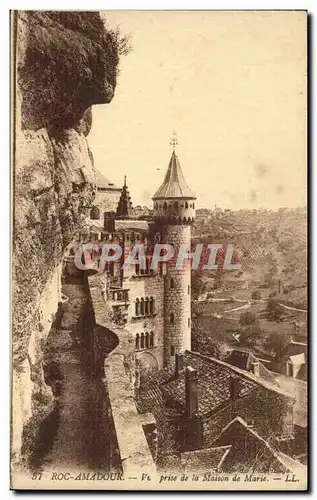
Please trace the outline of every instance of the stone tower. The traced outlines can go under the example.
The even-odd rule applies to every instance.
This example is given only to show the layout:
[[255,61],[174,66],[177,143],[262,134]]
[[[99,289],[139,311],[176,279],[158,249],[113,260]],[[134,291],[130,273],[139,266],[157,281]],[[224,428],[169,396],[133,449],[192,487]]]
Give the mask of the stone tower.
[[169,165],[164,181],[153,197],[155,219],[161,234],[161,242],[171,244],[174,248],[174,257],[167,262],[164,287],[164,366],[168,365],[175,356],[191,348],[191,269],[189,260],[185,260],[181,268],[176,268],[176,262],[180,246],[185,245],[190,251],[191,235],[191,226],[195,217],[195,196],[186,184],[175,149],[176,142],[175,137],[172,141],[173,150]]
[[116,218],[119,219],[131,219],[133,216],[133,209],[130,194],[127,186],[126,179],[126,175],[124,178],[124,184],[122,188],[121,193],[117,207],[116,214]]

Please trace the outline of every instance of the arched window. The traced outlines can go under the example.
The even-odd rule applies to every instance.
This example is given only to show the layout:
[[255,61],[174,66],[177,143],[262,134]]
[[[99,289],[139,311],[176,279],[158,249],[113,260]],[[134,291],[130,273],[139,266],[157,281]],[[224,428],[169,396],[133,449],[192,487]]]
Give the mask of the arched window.
[[140,302],[138,298],[137,297],[135,304],[135,314],[137,317],[140,313]]
[[195,204],[193,202],[192,208],[193,206],[193,210],[195,208]]
[[163,205],[163,210],[166,211],[167,209],[167,204],[165,201]]
[[100,210],[97,208],[99,207],[93,206],[90,212],[90,219],[95,220],[99,220],[100,218]]
[[145,299],[145,314],[148,315],[150,311],[149,303],[149,299],[147,296]]
[[188,202],[186,200],[185,204],[185,208],[188,209]]
[[141,349],[144,349],[144,333],[141,333]]
[[135,269],[136,275],[139,275],[140,273],[140,266],[138,263],[135,265]]
[[170,347],[170,355],[173,356],[175,355],[175,348],[172,344]]
[[138,333],[136,334],[135,345],[135,346],[138,351],[140,348],[140,336]]
[[147,331],[145,334],[145,348],[149,348],[149,334]]
[[173,311],[170,315],[170,323],[173,324],[174,324],[174,315]]
[[152,330],[150,333],[149,343],[150,347],[154,347],[154,333]]
[[179,202],[175,201],[174,206],[175,210],[179,209],[178,208],[178,203]]
[[150,307],[150,314],[154,314],[154,300],[152,296],[150,298],[150,305],[149,303]]
[[174,280],[172,277],[170,280],[170,287],[171,289],[174,288],[175,284]]
[[140,303],[141,308],[140,306],[141,311],[141,315],[144,316],[145,312],[145,307],[144,300],[145,299],[141,298],[141,305]]

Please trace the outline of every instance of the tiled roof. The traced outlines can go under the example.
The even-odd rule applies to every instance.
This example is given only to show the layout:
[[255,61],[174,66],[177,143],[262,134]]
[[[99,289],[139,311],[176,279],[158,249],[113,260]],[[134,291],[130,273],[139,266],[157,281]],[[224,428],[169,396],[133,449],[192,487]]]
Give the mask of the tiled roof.
[[281,452],[266,440],[261,437],[254,429],[250,428],[244,420],[240,417],[236,417],[223,429],[217,438],[213,442],[213,447],[226,446],[230,446],[230,449],[222,462],[222,468],[227,471],[234,470],[240,470],[241,472],[245,470],[258,471],[267,471],[271,470],[275,472],[293,472],[300,469],[303,470],[303,465]]
[[181,453],[181,464],[183,472],[195,472],[196,474],[203,473],[207,471],[212,471],[218,469],[221,463],[230,450],[231,446],[225,446],[213,448],[209,448],[192,451]]
[[147,221],[137,220],[116,220],[115,223],[115,231],[135,230],[148,231],[149,229],[149,225]]
[[[233,374],[230,365],[224,366],[211,358],[205,358],[199,355],[187,351],[184,355],[184,366],[189,366],[198,371],[198,410],[197,415],[201,416],[213,411],[217,408],[230,400],[230,389],[231,379]],[[163,392],[170,397],[185,409],[185,377],[183,375],[178,378],[170,381],[161,387]],[[240,388],[240,395],[246,394],[254,389],[254,384],[251,380],[241,379]]]
[[151,412],[153,409],[153,407],[163,409],[164,405],[161,391],[155,379],[152,379],[149,375],[147,382],[138,393],[137,404],[138,410],[142,413]]
[[93,219],[87,218],[83,221],[82,226],[83,228],[92,230],[96,230],[100,231],[102,230],[104,226],[103,222],[97,219]]
[[183,175],[179,161],[174,151],[173,151],[167,172],[163,182],[159,189],[157,190],[152,199],[166,199],[170,198],[175,199],[175,198],[196,199],[195,195],[193,193],[187,185]]
[[209,448],[185,452],[174,452],[161,455],[159,459],[159,469],[161,473],[187,473],[194,472],[197,474],[203,474],[203,473],[217,470],[222,461],[232,446],[223,446],[225,447]]
[[115,185],[108,180],[100,171],[96,169],[96,182],[97,188],[102,189],[115,190],[120,191],[120,188]]
[[[277,386],[248,372],[232,366],[227,363],[214,358],[207,357],[197,353],[185,351],[183,358],[184,367],[189,366],[197,370],[198,380],[198,410],[197,415],[202,416],[211,413],[220,407],[224,406],[230,399],[230,393],[232,378],[239,378],[239,395],[242,396],[256,389],[259,385],[266,389],[280,394],[288,398],[292,398],[292,396]],[[161,375],[160,387],[162,392],[179,404],[180,409],[185,410],[185,377],[183,372],[177,379],[173,378],[174,369],[172,365],[164,375]]]

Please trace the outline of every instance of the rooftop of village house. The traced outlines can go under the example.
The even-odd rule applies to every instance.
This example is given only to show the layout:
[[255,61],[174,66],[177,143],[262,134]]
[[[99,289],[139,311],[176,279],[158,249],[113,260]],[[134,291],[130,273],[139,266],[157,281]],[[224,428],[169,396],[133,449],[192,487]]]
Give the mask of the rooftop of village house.
[[[197,371],[198,385],[198,409],[197,416],[204,416],[212,413],[224,405],[230,398],[230,390],[232,379],[239,380],[239,397],[252,392],[259,386],[268,391],[274,392],[287,399],[294,400],[293,396],[273,383],[266,380],[251,373],[214,358],[205,356],[196,352],[185,351],[182,362],[184,368],[188,366]],[[155,377],[150,378],[144,389],[140,391],[139,398],[139,407],[141,411],[154,405],[162,405],[164,395],[169,397],[177,403],[181,411],[185,410],[185,382],[184,369],[181,370],[178,375],[175,375],[175,362],[172,362],[170,366],[161,372]]]

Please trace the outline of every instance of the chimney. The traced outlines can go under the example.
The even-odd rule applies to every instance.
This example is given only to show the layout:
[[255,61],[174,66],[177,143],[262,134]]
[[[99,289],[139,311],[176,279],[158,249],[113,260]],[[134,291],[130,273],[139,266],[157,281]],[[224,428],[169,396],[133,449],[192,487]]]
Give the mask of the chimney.
[[240,387],[240,383],[239,379],[235,377],[231,377],[230,382],[230,392],[231,400],[234,401],[239,397]]
[[185,382],[186,404],[186,411],[187,417],[191,418],[196,415],[198,408],[198,399],[197,388],[198,382],[197,375],[197,371],[190,367],[186,367],[185,378]]
[[183,354],[180,354],[176,353],[175,358],[175,378],[178,378],[180,374],[180,373],[183,369]]
[[259,369],[259,363],[257,360],[256,362],[252,362],[251,365],[251,370],[254,375],[258,377],[260,376]]

